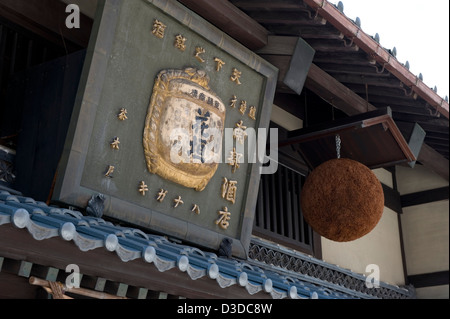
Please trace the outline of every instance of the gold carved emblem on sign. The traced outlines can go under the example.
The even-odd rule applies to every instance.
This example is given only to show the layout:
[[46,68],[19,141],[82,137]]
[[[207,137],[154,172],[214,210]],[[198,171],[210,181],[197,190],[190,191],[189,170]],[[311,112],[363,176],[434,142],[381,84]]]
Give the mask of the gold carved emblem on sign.
[[192,68],[181,70],[171,69],[161,71],[156,78],[144,128],[143,143],[146,161],[149,172],[157,174],[166,179],[199,191],[204,189],[216,171],[220,160],[225,117],[225,107],[222,101],[209,87],[209,78],[205,72]]

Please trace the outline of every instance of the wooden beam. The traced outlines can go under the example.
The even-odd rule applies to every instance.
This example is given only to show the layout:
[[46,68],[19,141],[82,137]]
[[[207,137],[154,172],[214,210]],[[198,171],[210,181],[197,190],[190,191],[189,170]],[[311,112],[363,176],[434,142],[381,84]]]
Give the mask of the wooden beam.
[[[338,52],[334,52],[337,54],[348,53],[350,59],[354,58],[353,62],[348,60],[344,61],[344,58],[336,57],[335,61],[331,61],[329,56],[333,55],[333,51],[329,51],[327,58],[319,58],[314,62],[323,70],[331,75],[332,74],[340,73],[343,74],[351,74],[364,77],[368,77],[376,75],[378,78],[385,79],[394,78],[389,72],[376,73],[378,69],[376,65],[369,64],[358,62],[359,57],[353,53],[357,53],[356,51]],[[319,55],[326,52],[318,52]],[[338,60],[339,64],[334,63]]]
[[355,45],[345,46],[343,41],[339,41],[339,42],[332,40],[316,39],[309,39],[308,44],[318,52],[325,53],[345,53],[343,54],[358,52],[359,50],[358,46]]
[[42,278],[49,281],[56,281],[58,276],[59,271],[60,270],[53,267],[44,266],[40,265],[33,265],[32,272],[31,270],[30,276],[34,276]]
[[221,0],[217,1],[203,0],[177,0],[181,3],[204,18],[242,44],[252,50],[256,50],[265,46],[267,42],[268,31],[258,23],[236,7],[231,2]]
[[399,192],[382,183],[381,184],[383,189],[384,197],[384,206],[387,207],[392,210],[398,214],[402,214],[403,213],[402,208]]
[[[359,67],[366,66],[370,67],[372,70],[372,75],[376,69],[376,65],[368,63],[367,58],[367,54],[361,51],[355,52],[349,51],[351,52],[317,52],[315,59],[316,64],[321,64],[328,63],[332,66],[337,66],[339,71],[342,67],[352,66],[356,66],[355,65]],[[383,72],[377,73],[377,77],[378,76],[390,75],[388,73]]]
[[279,72],[278,73],[277,85],[276,89],[277,93],[282,93],[297,94],[293,90],[288,87],[283,81],[288,71],[291,60],[291,55],[259,55],[264,59],[271,64],[278,68]]
[[[29,277],[33,266],[33,263],[26,261],[22,261],[11,258],[5,258],[3,262],[3,267],[2,271],[14,274],[23,277]],[[8,256],[1,254],[2,256],[7,257],[9,257]]]
[[[374,85],[375,86],[381,86],[394,88],[401,89],[401,82],[397,79],[392,77],[388,78],[381,77],[377,76],[372,76],[368,75],[363,77],[359,74],[353,73],[343,72],[339,70],[326,70],[327,73],[331,75],[337,80],[342,83],[346,83],[359,85],[364,86],[365,83],[370,86]],[[361,83],[364,81],[364,84]]]
[[[405,92],[403,88],[399,85],[397,88],[384,86],[372,86],[368,84],[367,89],[364,84],[349,84],[345,85],[354,92],[359,95],[364,96],[368,96],[373,97],[380,96],[388,101],[394,97],[403,97],[408,102],[414,99],[411,97],[405,96]],[[436,119],[436,116],[432,117]]]
[[406,194],[401,196],[401,206],[406,207],[424,204],[444,200],[449,200],[449,186],[436,189],[428,190],[410,194]]
[[333,5],[325,0],[304,0],[305,3],[318,12],[319,15],[323,17],[343,34],[354,42],[357,46],[370,55],[381,65],[398,78],[438,111],[448,119],[449,117],[449,103],[441,97],[428,86],[423,83],[419,78],[412,73],[402,64],[370,36],[348,18]]
[[57,0],[2,0],[0,3],[0,15],[13,22],[55,43],[60,46],[69,46],[72,44],[62,42],[65,39],[83,48],[87,47],[93,23],[92,19],[81,13],[80,14],[80,28],[66,28],[65,21],[68,15],[65,11],[67,5]]
[[316,65],[312,64],[309,71],[305,86],[333,106],[334,106],[341,110],[348,115],[354,115],[362,113],[378,109],[359,96],[325,72]]
[[424,274],[412,275],[408,276],[408,282],[414,286],[416,288],[430,287],[433,286],[448,285],[449,283],[449,271],[447,270],[448,271],[443,271],[431,273]]
[[[308,74],[305,84],[306,87],[331,105],[339,109],[348,115],[354,115],[378,109],[368,102],[313,63],[310,68]],[[287,72],[296,43],[295,37],[275,36],[268,36],[268,46],[258,51],[261,56],[279,69],[278,78],[278,91],[283,90],[287,92],[294,93],[284,85],[283,80]],[[426,165],[436,173],[449,180],[449,161],[443,156],[428,145],[423,144],[417,160]]]
[[[70,293],[87,297],[99,299],[126,299],[126,297],[112,294],[108,294],[103,292],[98,292],[98,291],[81,288],[69,287],[62,283],[65,293]],[[29,282],[31,285],[40,286],[44,288],[50,288],[50,284],[48,280],[41,279],[33,276],[29,277]],[[73,299],[67,296],[63,296],[63,299]],[[52,289],[45,289],[49,292],[52,293]]]
[[[254,299],[271,299],[270,294],[261,292],[251,296],[245,288],[235,285],[225,289],[221,288],[215,280],[211,280],[208,276],[193,280],[185,273],[175,269],[161,272],[152,264],[146,262],[142,259],[138,259],[125,263],[115,254],[101,248],[84,252],[79,249],[72,242],[68,242],[59,237],[47,239],[43,242],[35,240],[26,230],[16,228],[11,224],[1,225],[0,238],[0,255],[6,258],[26,258],[31,263],[50,266],[59,269],[64,269],[69,264],[77,264],[84,275],[96,277],[100,275],[108,280],[151,290],[164,292],[171,295],[182,296],[192,299],[204,298],[211,299],[219,298],[224,299]],[[100,273],[99,265],[102,265]]]
[[254,9],[269,10],[267,9],[274,10],[308,10],[307,6],[300,1],[289,1],[291,2],[283,1],[278,1],[268,0],[260,1],[238,0],[231,0],[232,3],[239,8],[256,10]]
[[418,157],[418,161],[432,170],[437,174],[443,177],[448,181],[449,179],[449,160],[445,158],[440,154],[428,145],[427,144],[423,144]]
[[323,26],[326,24],[326,20],[320,17],[311,19],[303,19],[301,14],[297,12],[275,12],[268,15],[265,12],[261,13],[257,12],[252,14],[252,18],[259,23],[264,24],[275,24],[293,26],[311,27],[312,26]]
[[128,288],[127,295],[129,298],[136,299],[146,299],[148,294],[148,289],[132,286]]
[[291,56],[294,54],[295,48],[299,37],[293,36],[281,36],[269,35],[267,39],[267,45],[262,48],[256,51],[257,54],[264,55],[286,55]]
[[0,272],[0,299],[19,299],[28,299],[30,300],[45,296],[39,295],[42,293],[46,291],[40,291],[41,287],[29,285],[28,278],[18,276],[15,274],[7,272]]
[[[312,64],[309,71],[305,86],[329,103],[349,115],[352,115],[378,109],[372,105],[348,88],[329,75],[314,64]],[[449,181],[449,160],[444,157],[428,145],[424,143],[421,149],[417,160],[428,167],[436,173]]]
[[295,34],[300,37],[304,39],[313,39],[336,40],[344,40],[344,35],[331,26],[325,25],[314,25],[310,26],[292,25],[287,25],[279,24],[277,25],[270,25],[270,31],[274,34]]
[[[414,115],[422,116],[426,118],[431,114],[427,109],[422,107],[418,107],[411,105],[407,106],[403,105],[399,105],[391,102],[391,98],[386,98],[384,102],[371,103],[376,106],[378,105],[381,106],[388,105],[392,108],[394,119],[398,113],[398,115],[401,120],[402,116],[409,115],[409,114]],[[421,122],[421,127],[425,129],[422,124],[426,124],[424,120],[420,121],[411,121],[414,122]],[[434,125],[447,131],[448,131],[448,127]],[[397,124],[402,122],[400,119]],[[429,135],[429,130],[426,130]]]

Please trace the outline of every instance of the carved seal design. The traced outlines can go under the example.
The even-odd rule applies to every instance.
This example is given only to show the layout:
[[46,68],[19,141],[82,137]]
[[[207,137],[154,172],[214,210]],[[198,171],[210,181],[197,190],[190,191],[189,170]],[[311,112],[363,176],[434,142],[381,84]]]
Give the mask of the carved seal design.
[[205,72],[192,68],[187,68],[183,70],[171,69],[160,71],[155,81],[152,95],[145,122],[143,137],[143,145],[146,162],[149,172],[189,188],[193,188],[198,191],[202,191],[216,172],[221,156],[225,114],[225,107],[223,101],[209,88],[209,78]]

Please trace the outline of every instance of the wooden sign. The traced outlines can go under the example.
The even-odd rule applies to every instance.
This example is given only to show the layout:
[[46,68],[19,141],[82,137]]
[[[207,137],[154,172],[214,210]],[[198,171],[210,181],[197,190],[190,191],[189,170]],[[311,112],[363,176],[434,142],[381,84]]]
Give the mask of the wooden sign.
[[260,161],[254,161],[259,129],[268,129],[277,76],[277,69],[177,2],[133,0],[129,1],[106,0],[99,5],[63,156],[60,165],[53,200],[84,208],[92,197],[101,194],[104,199],[104,215],[205,247],[217,250],[224,237],[233,238],[233,255],[246,258],[252,228],[260,175]]

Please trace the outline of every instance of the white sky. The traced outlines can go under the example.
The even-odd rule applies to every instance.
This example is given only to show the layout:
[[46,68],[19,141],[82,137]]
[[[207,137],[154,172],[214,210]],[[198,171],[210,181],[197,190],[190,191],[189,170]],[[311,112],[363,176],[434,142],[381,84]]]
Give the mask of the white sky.
[[[422,72],[424,84],[432,88],[437,87],[437,93],[442,97],[449,96],[449,0],[342,0],[345,15],[354,20],[358,17],[361,19],[361,27],[364,32],[373,37],[377,32],[380,37],[380,43],[385,49],[397,48],[397,60],[404,64],[409,61],[411,72],[417,76]],[[338,0],[329,0],[329,2],[337,5]]]

